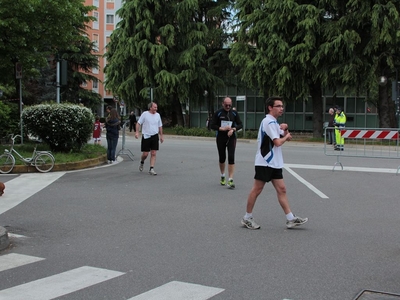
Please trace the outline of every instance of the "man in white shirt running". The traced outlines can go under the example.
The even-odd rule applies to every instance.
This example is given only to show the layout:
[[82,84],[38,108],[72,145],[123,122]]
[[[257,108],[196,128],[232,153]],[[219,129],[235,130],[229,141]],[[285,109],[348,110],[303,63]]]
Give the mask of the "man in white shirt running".
[[276,118],[282,116],[284,109],[283,98],[276,96],[267,99],[265,103],[267,114],[261,123],[258,134],[258,147],[255,159],[255,170],[254,183],[247,200],[246,214],[241,221],[242,225],[250,229],[259,229],[260,227],[254,220],[252,212],[257,198],[263,190],[265,183],[271,181],[276,191],[279,202],[286,216],[287,221],[286,224],[287,228],[291,228],[302,225],[308,221],[308,218],[301,218],[294,215],[291,211],[286,193],[286,187],[283,178],[282,169],[284,165],[282,151],[281,147],[286,141],[290,141],[292,137],[288,130],[288,125],[283,123],[280,126]]
[[156,154],[159,149],[159,140],[162,144],[164,140],[163,138],[162,123],[160,115],[157,111],[158,107],[156,103],[152,102],[148,105],[149,111],[143,112],[136,124],[135,138],[138,139],[140,126],[142,127],[142,133],[141,148],[142,154],[139,169],[141,173],[143,170],[144,163],[150,151],[151,156],[150,159],[150,164],[149,175],[157,175],[154,169],[155,164],[156,160]]

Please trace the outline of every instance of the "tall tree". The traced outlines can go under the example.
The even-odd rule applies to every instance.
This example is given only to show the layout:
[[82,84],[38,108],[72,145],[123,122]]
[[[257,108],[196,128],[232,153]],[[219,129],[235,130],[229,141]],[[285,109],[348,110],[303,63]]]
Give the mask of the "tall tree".
[[[323,0],[319,1],[295,0],[238,0],[236,6],[240,24],[238,35],[238,42],[234,44],[230,57],[235,65],[243,66],[242,79],[249,84],[260,89],[265,95],[275,93],[283,95],[290,101],[303,100],[311,95],[313,106],[313,130],[316,137],[322,135],[322,93],[325,88],[342,88],[346,91],[364,90],[366,93],[377,86],[377,73],[382,74],[383,70],[392,71],[396,66],[394,53],[398,52],[399,21],[398,14],[399,1],[333,1]],[[386,98],[383,93],[388,89],[381,87],[381,96],[377,104],[380,114],[380,125],[386,128],[383,113],[388,106]],[[383,67],[381,61],[385,62]]]
[[[178,125],[184,125],[181,104],[189,99],[199,99],[205,90],[216,85],[221,82],[213,73],[209,72],[207,63],[208,55],[208,49],[212,42],[220,43],[220,39],[210,40],[213,32],[206,24],[207,18],[221,14],[221,9],[225,8],[221,3],[229,4],[229,1],[195,0],[126,0],[122,8],[117,12],[122,20],[111,36],[111,41],[108,46],[106,55],[108,62],[106,69],[107,79],[106,84],[107,88],[118,94],[131,105],[143,105],[147,100],[147,88],[154,87],[155,100],[161,104],[167,104],[171,105],[176,115]],[[213,9],[212,14],[207,11]]]
[[93,69],[99,67],[99,61],[98,63],[99,55],[94,54],[96,47],[95,43],[89,40],[89,39],[86,35],[80,34],[77,38],[73,45],[64,50],[61,50],[62,53],[61,58],[67,61],[67,85],[61,88],[61,97],[63,101],[80,104],[83,104],[87,107],[94,109],[100,105],[102,100],[101,95],[97,93],[82,87],[83,84],[89,81],[94,81],[98,79],[91,73]]
[[47,65],[47,59],[54,54],[60,49],[66,49],[72,45],[76,40],[78,35],[82,33],[81,29],[91,20],[87,13],[94,8],[89,6],[84,6],[84,0],[18,0],[14,1],[0,0],[0,71],[3,75],[1,79],[2,83],[10,83],[15,81],[16,91],[14,96],[18,94],[17,82],[15,80],[15,74],[14,67],[16,62],[20,62],[23,68],[24,79],[32,77],[37,77],[39,73],[38,69]]
[[[100,105],[102,100],[100,94],[87,89],[82,86],[85,82],[98,80],[91,72],[93,68],[98,68],[98,56],[95,52],[96,46],[84,33],[83,29],[85,24],[76,24],[76,36],[74,41],[65,49],[58,49],[58,55],[53,55],[48,58],[48,65],[38,69],[40,75],[24,81],[24,104],[29,105],[45,101],[54,101],[56,98],[56,72],[57,60],[65,60],[67,64],[66,68],[67,84],[60,87],[60,94],[61,102],[67,102],[79,104],[83,104],[87,107],[94,109]],[[50,87],[48,83],[53,83]]]
[[383,128],[398,127],[398,123],[396,122],[394,101],[398,101],[398,99],[392,99],[391,92],[392,87],[390,83],[378,86],[379,78],[384,75],[389,81],[397,81],[400,64],[400,1],[384,1],[374,0],[360,1],[348,0],[346,7],[346,11],[341,19],[344,27],[352,29],[357,32],[360,42],[357,47],[354,56],[353,64],[348,65],[350,75],[352,70],[358,72],[353,77],[347,76],[347,83],[353,84],[351,79],[356,79],[356,85],[370,93],[378,88],[378,98],[373,100],[378,110],[379,120],[379,126]]
[[313,106],[313,131],[316,136],[322,136],[322,96],[323,86],[327,84],[325,75],[328,71],[323,61],[315,58],[322,42],[323,26],[327,21],[324,8],[314,5],[317,1],[273,0],[269,1],[257,0],[239,0],[236,5],[240,26],[238,33],[238,42],[233,45],[230,57],[234,65],[242,66],[242,80],[261,91],[266,96],[273,94],[279,94],[285,97],[287,101],[303,101],[311,94]]

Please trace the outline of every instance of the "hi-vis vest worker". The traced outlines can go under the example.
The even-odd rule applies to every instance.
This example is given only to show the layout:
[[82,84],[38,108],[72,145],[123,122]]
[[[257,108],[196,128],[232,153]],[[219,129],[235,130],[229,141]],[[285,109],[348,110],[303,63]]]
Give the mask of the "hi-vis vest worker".
[[334,150],[341,151],[345,150],[344,149],[344,139],[341,135],[340,130],[345,128],[346,120],[346,116],[342,110],[341,107],[336,107],[336,115],[334,119],[335,132],[336,144]]

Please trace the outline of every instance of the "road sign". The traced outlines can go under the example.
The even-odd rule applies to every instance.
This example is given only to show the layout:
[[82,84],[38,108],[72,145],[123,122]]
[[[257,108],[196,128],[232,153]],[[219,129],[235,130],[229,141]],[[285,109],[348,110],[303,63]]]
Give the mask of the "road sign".
[[244,95],[239,95],[237,96],[236,97],[236,101],[245,101],[246,100],[246,96]]

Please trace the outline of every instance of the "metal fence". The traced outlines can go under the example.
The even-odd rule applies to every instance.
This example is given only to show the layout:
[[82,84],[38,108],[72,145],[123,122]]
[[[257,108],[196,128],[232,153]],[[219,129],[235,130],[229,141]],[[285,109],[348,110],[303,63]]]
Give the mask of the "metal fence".
[[[399,130],[391,128],[347,128],[339,130],[341,135],[344,139],[344,149],[342,150],[335,148],[334,144],[330,145],[328,137],[330,130],[336,130],[332,127],[324,127],[324,153],[328,156],[335,156],[337,158],[332,170],[334,170],[336,166],[340,165],[343,171],[343,166],[340,160],[341,157],[352,157],[373,158],[400,159],[400,137]],[[397,168],[396,175],[400,172],[400,164]]]

